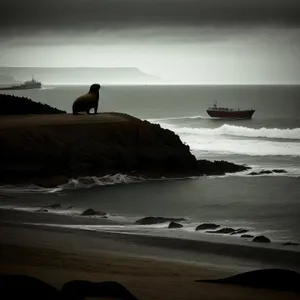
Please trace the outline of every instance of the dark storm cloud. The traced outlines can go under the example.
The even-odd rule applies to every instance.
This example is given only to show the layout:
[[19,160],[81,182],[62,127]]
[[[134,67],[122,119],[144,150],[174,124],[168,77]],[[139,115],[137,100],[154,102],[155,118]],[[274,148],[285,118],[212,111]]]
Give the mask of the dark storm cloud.
[[25,32],[29,30],[81,30],[132,28],[166,26],[195,26],[208,24],[217,26],[226,25],[252,25],[275,24],[287,26],[300,26],[300,0],[62,0],[58,1],[52,0],[2,0],[0,7],[1,11],[0,26],[2,33],[14,30]]

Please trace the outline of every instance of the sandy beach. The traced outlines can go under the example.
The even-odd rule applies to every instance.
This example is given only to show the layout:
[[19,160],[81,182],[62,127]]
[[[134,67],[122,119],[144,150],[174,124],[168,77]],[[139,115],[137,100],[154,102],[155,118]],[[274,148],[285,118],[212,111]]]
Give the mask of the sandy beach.
[[[230,285],[222,285],[193,282],[198,279],[212,279],[226,277],[237,273],[233,265],[232,270],[219,266],[205,265],[205,260],[202,265],[191,262],[182,262],[169,245],[169,256],[168,260],[158,249],[161,245],[155,245],[155,239],[150,243],[143,243],[137,238],[128,239],[115,235],[104,234],[70,229],[23,225],[12,221],[13,217],[18,217],[20,221],[38,220],[35,214],[10,212],[2,213],[0,235],[0,274],[23,274],[37,277],[59,288],[67,281],[77,279],[97,281],[115,280],[127,287],[138,299],[266,299],[300,299],[299,295],[289,292],[282,292],[248,288]],[[91,223],[97,223],[94,219]],[[201,250],[198,255],[202,255]]]

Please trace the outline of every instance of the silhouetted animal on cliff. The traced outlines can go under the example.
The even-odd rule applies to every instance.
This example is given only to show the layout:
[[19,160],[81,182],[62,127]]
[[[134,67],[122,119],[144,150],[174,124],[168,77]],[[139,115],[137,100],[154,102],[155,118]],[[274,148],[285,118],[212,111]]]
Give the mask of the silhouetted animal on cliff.
[[85,298],[92,297],[98,298],[102,297],[115,299],[132,300],[138,300],[129,290],[119,283],[114,281],[94,282],[79,280],[70,281],[64,284],[60,292],[50,285],[36,278],[24,275],[0,275],[0,288],[1,300],[25,299],[36,300],[84,300]]
[[222,284],[233,284],[250,287],[257,288],[261,288],[277,290],[288,291],[292,291],[300,294],[300,274],[296,272],[288,270],[278,269],[261,269],[263,270],[258,270],[247,272],[229,277],[221,279],[211,280],[194,280],[197,282],[202,282]]
[[99,98],[99,94],[100,86],[99,84],[91,84],[90,88],[88,93],[77,98],[74,102],[72,107],[73,115],[75,115],[79,113],[80,112],[85,112],[90,115],[90,109],[94,108],[94,114],[97,114]]

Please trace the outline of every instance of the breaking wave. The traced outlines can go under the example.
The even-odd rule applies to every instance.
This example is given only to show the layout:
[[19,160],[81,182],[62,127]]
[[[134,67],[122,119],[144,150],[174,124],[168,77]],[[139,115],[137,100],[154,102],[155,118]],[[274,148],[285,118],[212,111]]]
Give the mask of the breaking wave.
[[186,116],[176,117],[160,118],[150,119],[146,119],[150,122],[165,121],[178,120],[188,120],[205,119],[209,119],[209,117],[206,117],[201,115],[197,115],[195,116]]
[[189,145],[197,157],[198,150],[201,158],[204,155],[210,157],[215,154],[220,155],[230,155],[234,154],[252,156],[283,156],[300,157],[300,128],[289,129],[267,128],[260,128],[258,129],[225,124],[216,128],[204,128],[182,127],[162,122],[160,124],[163,128],[167,128],[178,134],[183,142]]
[[[70,179],[67,184],[60,185],[54,188],[48,188],[35,185],[4,185],[0,186],[0,193],[12,193],[18,194],[29,193],[42,193],[46,194],[51,193],[58,193],[67,190],[81,189],[85,189],[102,186],[107,186],[111,185],[124,184],[141,183],[147,181],[171,181],[189,179],[195,179],[198,177],[170,178],[163,177],[159,178],[148,178],[141,176],[131,176],[123,174],[116,174],[114,175],[107,175],[102,177],[90,176],[84,177],[80,177],[76,179]],[[1,194],[0,195],[0,201],[1,199]]]
[[179,134],[188,134],[211,135],[225,135],[242,137],[257,138],[282,139],[287,139],[300,140],[300,128],[288,129],[269,128],[265,128],[265,127],[257,129],[240,126],[237,126],[225,124],[215,129],[207,128],[192,128],[188,127],[178,128],[173,129]]

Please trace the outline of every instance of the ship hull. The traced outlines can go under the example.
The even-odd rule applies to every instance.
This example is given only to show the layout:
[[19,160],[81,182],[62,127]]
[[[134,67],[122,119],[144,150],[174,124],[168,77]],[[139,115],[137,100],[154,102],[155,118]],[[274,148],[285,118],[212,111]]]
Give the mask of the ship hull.
[[256,110],[252,110],[228,111],[223,111],[211,110],[207,110],[208,115],[213,118],[224,119],[251,119],[255,111]]

